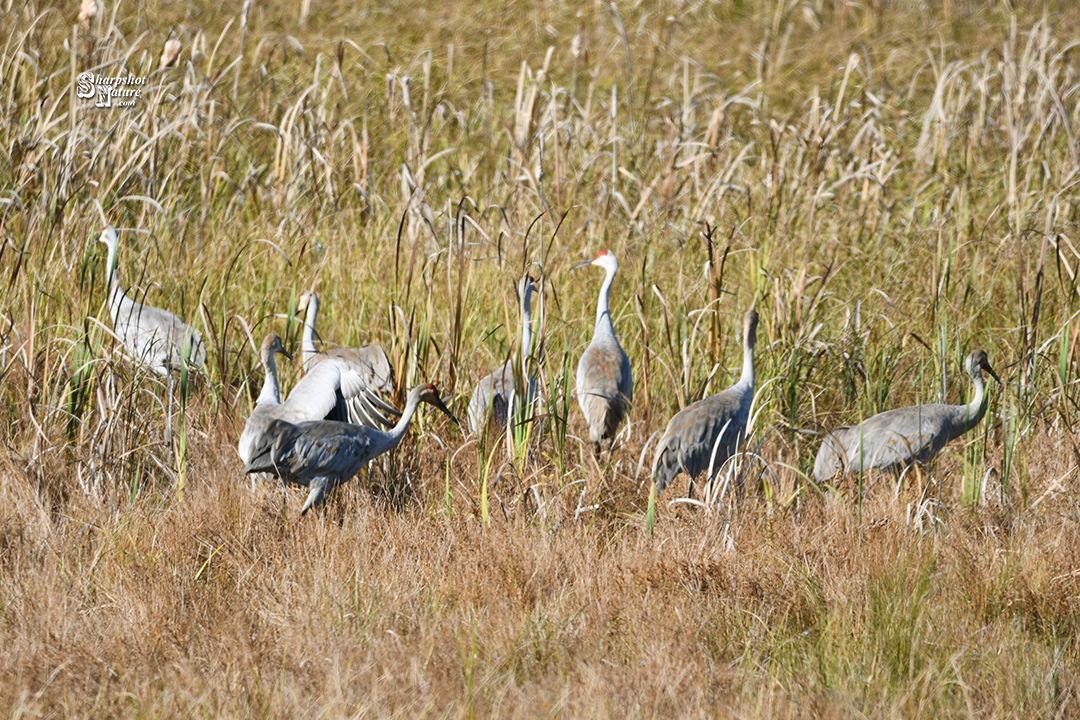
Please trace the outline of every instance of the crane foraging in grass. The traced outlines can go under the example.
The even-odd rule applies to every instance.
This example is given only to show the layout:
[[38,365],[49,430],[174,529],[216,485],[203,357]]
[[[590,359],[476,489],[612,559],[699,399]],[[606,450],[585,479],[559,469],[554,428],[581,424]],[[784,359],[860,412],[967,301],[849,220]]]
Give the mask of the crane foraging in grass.
[[271,420],[244,469],[245,473],[266,472],[279,477],[284,485],[292,483],[308,486],[309,494],[301,510],[301,515],[323,501],[327,492],[351,479],[373,459],[397,446],[403,437],[420,402],[425,402],[438,408],[456,423],[458,422],[443,403],[435,385],[423,384],[412,389],[399,422],[389,431],[332,421],[318,421],[293,423],[280,419]]
[[975,350],[966,358],[965,369],[973,381],[974,395],[970,403],[962,405],[927,404],[891,410],[876,415],[856,426],[836,428],[827,434],[815,459],[814,476],[816,482],[821,483],[848,472],[856,473],[874,468],[899,471],[915,463],[928,463],[949,443],[978,425],[986,413],[988,396],[983,371],[988,371],[1001,386],[1001,381],[991,367],[984,350]]
[[168,375],[170,369],[187,367],[197,369],[202,368],[207,357],[200,333],[186,324],[176,314],[137,302],[128,297],[122,288],[117,267],[118,235],[113,226],[105,226],[98,240],[106,245],[108,250],[107,261],[108,305],[114,331],[129,356],[158,375]]
[[518,354],[497,370],[481,379],[474,390],[467,411],[469,429],[474,433],[479,433],[489,426],[497,433],[506,425],[508,417],[512,415],[515,398],[515,374],[524,379],[527,394],[526,405],[530,406],[537,397],[537,384],[535,376],[529,373],[528,360],[532,354],[532,324],[531,295],[537,289],[532,277],[526,274],[518,283],[518,294],[522,316],[521,343]]
[[608,439],[614,441],[618,426],[629,409],[633,393],[633,378],[629,359],[616,337],[609,309],[610,290],[619,266],[616,256],[610,250],[601,250],[590,260],[575,265],[572,270],[592,265],[604,268],[605,276],[598,298],[593,338],[578,364],[576,378],[576,396],[589,427],[589,435],[595,451],[599,452],[601,440]]
[[378,398],[361,376],[343,363],[333,360],[321,363],[308,373],[295,385],[285,401],[281,402],[275,354],[280,353],[291,359],[276,334],[268,334],[262,344],[260,357],[265,373],[264,385],[255,407],[247,421],[238,443],[238,451],[245,464],[253,457],[255,447],[259,445],[273,420],[284,420],[291,423],[325,420],[349,421],[353,406],[360,405],[365,416],[371,418],[370,426],[391,425],[382,412],[397,412]]
[[754,352],[758,319],[756,311],[750,310],[745,313],[743,324],[743,364],[740,378],[734,385],[716,394],[693,403],[679,411],[669,422],[655,450],[652,473],[658,496],[680,472],[686,472],[689,477],[688,498],[693,494],[694,481],[702,472],[712,468],[712,475],[705,480],[710,482],[724,465],[738,450],[745,438],[754,394],[755,380]]

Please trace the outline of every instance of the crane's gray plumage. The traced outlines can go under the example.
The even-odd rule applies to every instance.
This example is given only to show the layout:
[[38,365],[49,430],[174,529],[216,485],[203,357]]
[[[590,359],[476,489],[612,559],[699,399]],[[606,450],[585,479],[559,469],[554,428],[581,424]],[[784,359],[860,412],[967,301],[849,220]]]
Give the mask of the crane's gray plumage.
[[352,411],[351,406],[358,403],[364,407],[364,412],[374,417],[372,425],[389,425],[389,421],[379,413],[382,403],[361,376],[343,363],[332,360],[319,364],[296,384],[285,401],[281,403],[275,353],[286,354],[277,335],[269,334],[262,343],[261,359],[266,375],[262,391],[255,408],[248,419],[238,444],[238,452],[245,463],[251,459],[255,446],[259,444],[273,421],[282,420],[291,423],[329,419],[334,421],[351,422]]
[[[335,348],[319,352],[315,346],[315,326],[320,302],[314,292],[309,290],[301,294],[297,307],[298,312],[305,313],[305,325],[302,340],[302,360],[305,373],[312,372],[320,365],[330,361],[344,364],[360,377],[368,387],[388,393],[394,390],[393,370],[383,349],[377,344],[371,344],[358,348]],[[354,423],[376,427],[389,427],[393,424],[386,418],[399,415],[398,411],[381,400],[372,392],[357,396],[346,403],[347,416],[341,419]]]
[[474,433],[480,433],[488,424],[496,432],[501,431],[505,425],[515,402],[515,372],[519,373],[518,377],[526,379],[528,396],[525,403],[530,407],[539,395],[535,376],[529,372],[528,360],[532,353],[532,326],[531,295],[536,289],[533,279],[526,274],[518,284],[518,293],[522,315],[521,344],[518,354],[497,370],[481,379],[474,390],[467,411],[469,428]]
[[712,464],[714,476],[744,442],[754,392],[755,380],[754,353],[758,315],[753,309],[744,315],[743,330],[743,366],[740,378],[734,385],[717,394],[691,404],[679,411],[670,421],[655,451],[652,473],[658,496],[682,470],[690,476],[688,498],[692,493],[695,479]]
[[281,401],[276,360],[274,355],[281,353],[291,360],[291,356],[284,348],[278,335],[269,333],[262,343],[260,357],[264,372],[264,382],[255,407],[246,422],[245,427],[238,441],[238,453],[245,464],[251,457],[254,445],[265,431],[268,425],[281,411]]
[[359,348],[334,348],[318,351],[315,345],[315,327],[319,306],[319,299],[313,291],[309,290],[302,293],[298,301],[297,313],[305,313],[305,325],[302,340],[302,359],[304,371],[308,372],[316,365],[330,359],[344,362],[364,378],[368,385],[382,392],[389,393],[394,392],[394,374],[385,351],[375,342]]
[[255,447],[252,456],[245,466],[244,473],[266,472],[278,477],[285,483],[295,483],[309,487],[309,494],[303,506],[301,515],[322,502],[327,492],[349,480],[374,458],[396,447],[404,435],[420,402],[432,404],[457,422],[442,402],[435,385],[423,384],[412,389],[399,422],[389,431],[332,421],[321,421],[292,423],[281,419],[273,420]]
[[629,358],[619,343],[614,331],[609,309],[610,290],[619,264],[614,254],[608,250],[602,250],[591,260],[576,265],[573,269],[594,265],[606,269],[605,278],[598,297],[596,319],[593,338],[578,364],[576,378],[576,396],[589,427],[590,439],[598,449],[602,439],[614,439],[618,426],[629,409],[633,393],[633,379]]
[[950,442],[977,426],[985,415],[988,397],[983,371],[989,372],[1000,385],[1000,380],[989,364],[985,351],[976,350],[966,358],[965,369],[973,381],[974,397],[967,405],[929,404],[890,410],[874,416],[859,425],[835,428],[826,436],[815,459],[814,474],[817,483],[825,482],[840,474],[872,469],[899,470],[917,462],[928,463]]
[[99,241],[107,244],[107,280],[109,288],[108,305],[115,333],[129,355],[144,366],[161,375],[166,375],[170,368],[180,368],[185,364],[192,368],[199,369],[205,364],[206,352],[200,334],[171,312],[136,302],[126,295],[121,285],[117,265],[118,236],[114,227],[106,226],[102,231]]

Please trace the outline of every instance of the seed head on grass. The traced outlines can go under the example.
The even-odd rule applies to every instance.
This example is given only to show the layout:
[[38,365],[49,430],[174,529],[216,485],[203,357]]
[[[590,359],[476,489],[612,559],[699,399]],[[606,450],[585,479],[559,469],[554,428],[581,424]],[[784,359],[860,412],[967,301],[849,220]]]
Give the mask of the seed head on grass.
[[175,38],[171,38],[165,44],[162,51],[159,62],[159,69],[167,69],[174,66],[182,49],[182,45],[179,39]]
[[79,21],[83,26],[85,30],[89,33],[95,20],[100,13],[100,4],[99,0],[82,0],[78,17]]

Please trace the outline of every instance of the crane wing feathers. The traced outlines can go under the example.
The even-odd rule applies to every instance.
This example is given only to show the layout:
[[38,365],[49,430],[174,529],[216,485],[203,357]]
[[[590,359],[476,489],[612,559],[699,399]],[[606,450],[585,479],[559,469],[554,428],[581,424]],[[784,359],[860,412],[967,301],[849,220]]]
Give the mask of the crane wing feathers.
[[885,469],[915,461],[929,461],[944,445],[947,439],[941,410],[952,407],[944,405],[925,405],[887,411],[871,418],[857,426],[850,427],[844,435],[848,467],[854,470],[876,468]]
[[245,466],[244,473],[267,472],[299,484],[308,485],[316,478],[332,476],[342,482],[349,479],[363,468],[371,458],[378,454],[380,449],[372,430],[366,427],[331,421],[304,422],[295,424],[279,419],[271,421],[262,437],[256,442],[252,457]]
[[[716,473],[743,442],[749,413],[749,390],[742,392],[736,387],[693,403],[672,417],[657,447],[653,470],[658,492],[662,491],[680,471],[686,471],[692,480],[709,468],[710,460]],[[714,458],[713,447],[717,447]]]
[[327,419],[376,427],[393,425],[385,415],[401,415],[398,411],[379,399],[361,375],[345,363],[337,360],[326,360],[312,367],[295,386],[282,405],[280,416],[294,423]]
[[279,471],[287,470],[289,456],[298,431],[295,425],[279,418],[269,419],[264,432],[253,439],[250,457],[244,466],[244,473],[267,472],[280,476]]
[[358,348],[335,348],[324,350],[309,358],[305,365],[305,369],[308,373],[317,366],[329,361],[337,361],[345,364],[362,377],[366,386],[385,392],[392,392],[394,388],[394,376],[393,369],[385,352],[380,345],[374,343]]
[[928,463],[951,441],[958,438],[979,424],[986,411],[984,388],[980,366],[971,364],[985,361],[985,353],[977,352],[968,357],[967,364],[976,388],[975,399],[967,405],[927,404],[895,409],[880,413],[855,426],[837,428],[827,434],[815,459],[814,477],[820,483],[840,473],[873,469],[890,470],[908,466],[916,462]]
[[293,423],[321,420],[329,416],[338,408],[335,419],[343,420],[347,419],[347,412],[344,408],[344,394],[341,390],[342,375],[348,372],[347,366],[335,361],[321,363],[310,371],[295,385],[282,405],[281,417]]
[[577,390],[579,394],[589,394],[613,400],[623,395],[627,401],[632,400],[632,379],[628,360],[620,348],[610,348],[591,345],[582,356],[578,366],[577,377]]
[[509,399],[513,392],[513,370],[511,362],[507,362],[503,367],[481,379],[475,388],[468,407],[468,418],[470,429],[473,433],[480,432],[487,425],[490,412],[492,428],[502,428],[506,424]]
[[582,356],[578,366],[576,382],[577,398],[590,427],[590,438],[594,442],[613,437],[632,400],[633,382],[629,360],[618,344],[605,342],[600,344],[591,344]]
[[828,433],[815,459],[814,474],[818,482],[827,481],[838,474],[874,469],[886,470],[907,465],[913,462],[929,462],[954,436],[955,416],[963,406],[933,404],[890,410],[874,416],[858,425],[838,427]]
[[349,400],[365,393],[369,392],[369,386],[365,379],[350,366],[344,366],[341,371],[340,378],[340,390],[345,399]]

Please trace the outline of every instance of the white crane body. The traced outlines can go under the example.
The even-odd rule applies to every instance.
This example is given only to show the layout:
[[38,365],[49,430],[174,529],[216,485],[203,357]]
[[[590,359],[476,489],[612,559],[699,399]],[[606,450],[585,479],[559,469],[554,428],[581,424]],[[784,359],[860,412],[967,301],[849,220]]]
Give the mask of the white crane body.
[[113,227],[105,226],[99,240],[107,245],[108,306],[115,334],[130,357],[159,375],[165,375],[173,368],[190,367],[198,370],[205,365],[206,351],[200,334],[171,312],[133,301],[123,290],[117,267],[118,235]]

